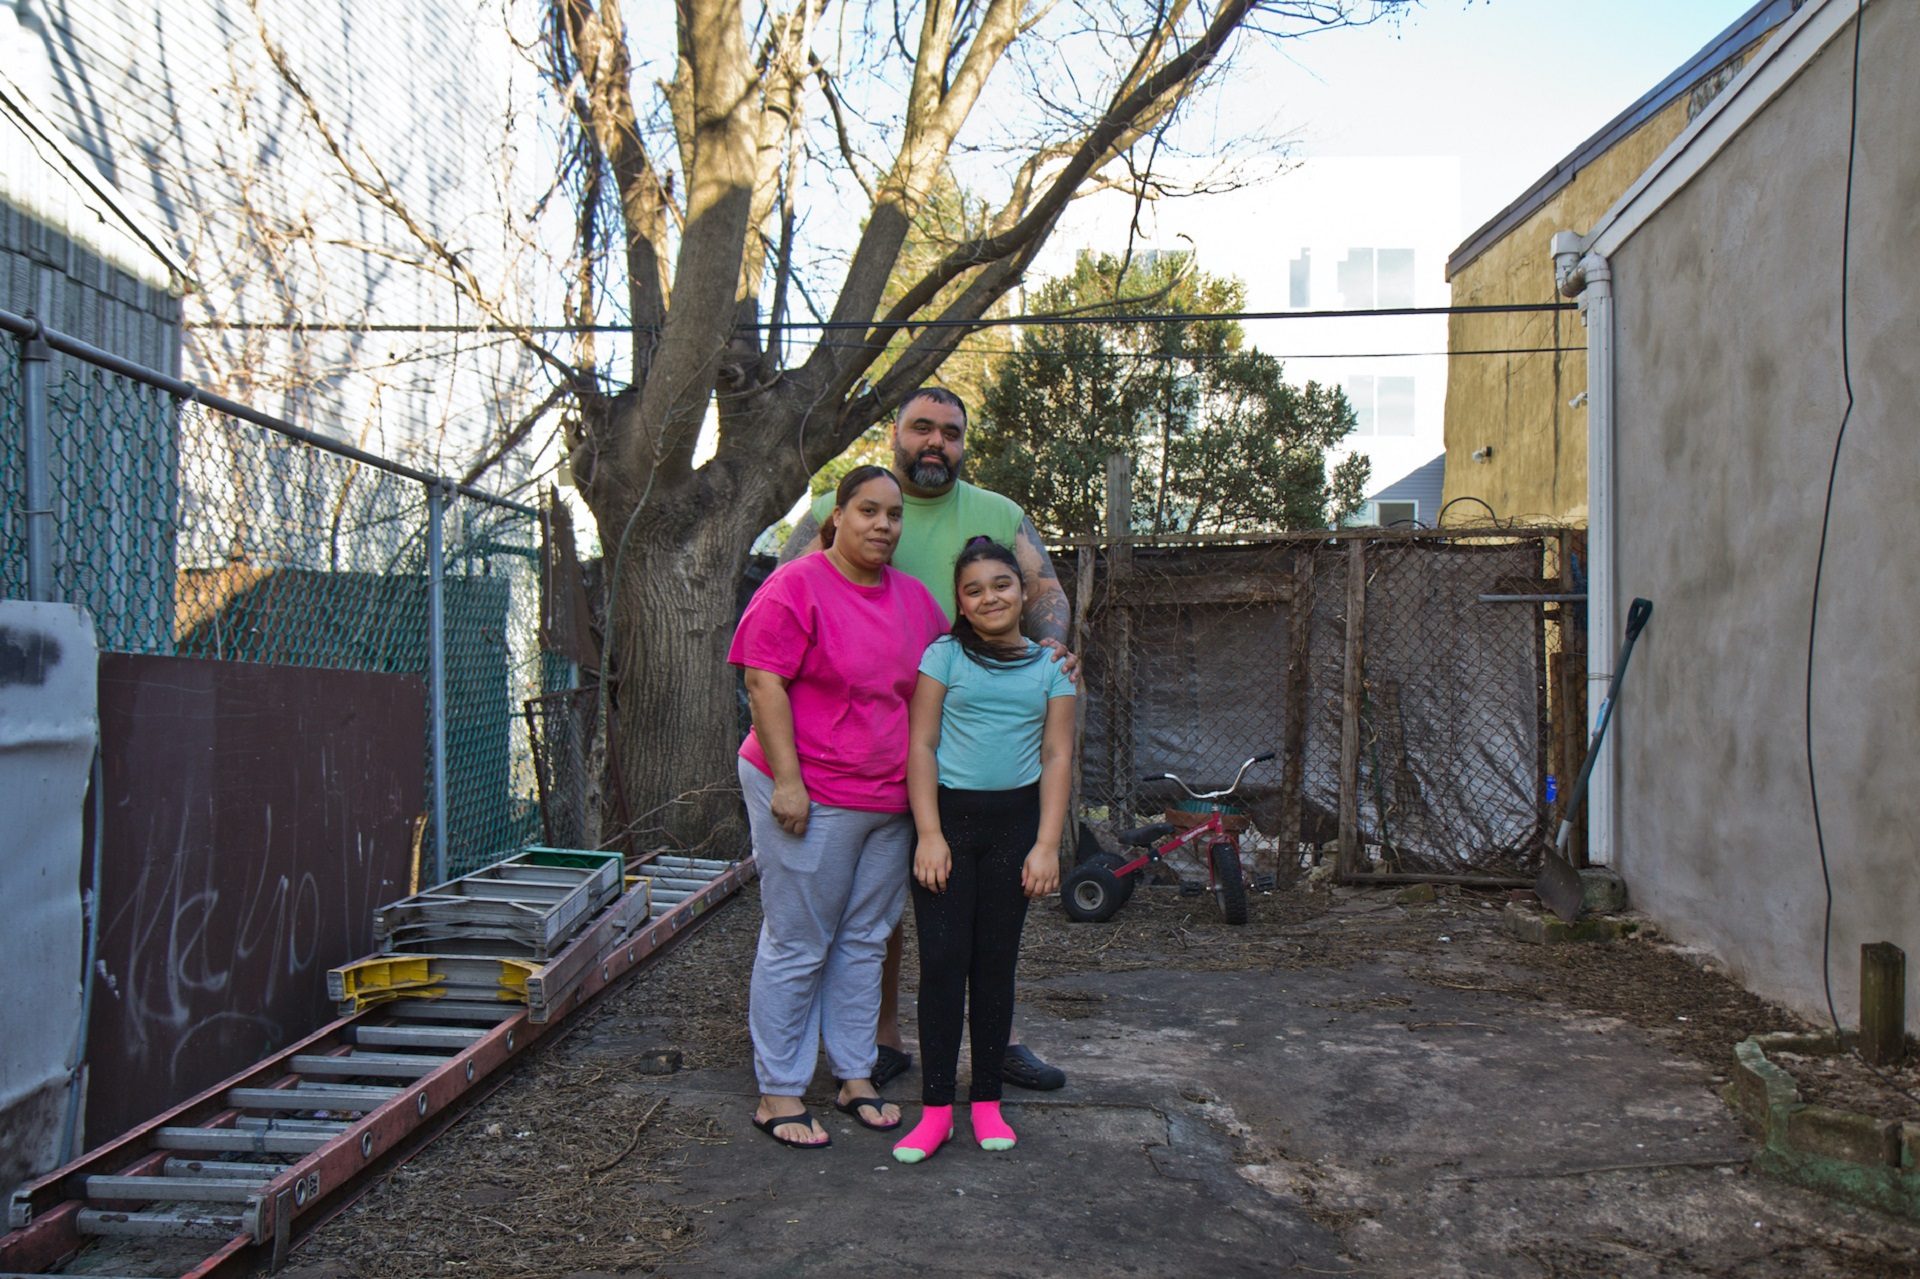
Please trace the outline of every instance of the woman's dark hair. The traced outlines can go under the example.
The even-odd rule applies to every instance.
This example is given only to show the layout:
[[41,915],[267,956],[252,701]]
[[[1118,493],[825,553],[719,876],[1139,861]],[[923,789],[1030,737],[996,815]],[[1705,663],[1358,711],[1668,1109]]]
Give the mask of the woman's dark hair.
[[823,522],[821,529],[822,549],[832,547],[837,530],[836,512],[848,502],[861,486],[874,478],[886,478],[899,489],[899,481],[888,468],[870,464],[857,467],[847,473],[836,488],[833,508]]
[[1015,554],[1011,549],[987,536],[981,535],[970,538],[956,559],[954,573],[956,615],[950,633],[970,659],[981,665],[991,668],[1019,667],[1029,664],[1043,655],[1041,650],[1029,648],[1023,639],[1017,652],[997,647],[980,636],[958,606],[960,576],[969,565],[985,560],[991,560],[1004,565],[1024,584],[1024,578]]

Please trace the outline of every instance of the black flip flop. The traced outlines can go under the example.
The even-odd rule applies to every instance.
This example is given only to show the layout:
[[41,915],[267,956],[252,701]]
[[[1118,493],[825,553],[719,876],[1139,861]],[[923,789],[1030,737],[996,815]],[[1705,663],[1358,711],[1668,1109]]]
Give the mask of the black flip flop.
[[846,1103],[834,1101],[834,1109],[853,1118],[861,1127],[878,1132],[890,1132],[898,1129],[903,1122],[904,1116],[890,1124],[882,1124],[870,1122],[864,1117],[864,1112],[870,1110],[879,1111],[889,1102],[877,1096],[856,1098]]
[[912,1055],[888,1045],[880,1044],[876,1046],[876,1061],[870,1073],[870,1081],[877,1090],[907,1072],[913,1064]]
[[814,1122],[812,1115],[804,1111],[797,1115],[775,1116],[763,1121],[757,1118],[752,1119],[752,1125],[779,1144],[790,1148],[807,1150],[822,1149],[831,1145],[830,1134],[826,1140],[815,1142],[796,1140],[779,1136],[774,1129],[785,1125],[799,1123],[812,1126]]

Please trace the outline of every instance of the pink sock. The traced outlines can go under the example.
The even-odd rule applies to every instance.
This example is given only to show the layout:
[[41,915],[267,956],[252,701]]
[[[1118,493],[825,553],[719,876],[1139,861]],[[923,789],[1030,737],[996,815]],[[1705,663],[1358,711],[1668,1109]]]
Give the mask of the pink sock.
[[901,1163],[915,1164],[932,1156],[954,1133],[952,1105],[944,1106],[926,1106],[918,1124],[893,1147],[894,1158]]
[[1017,1140],[1014,1130],[1006,1123],[1001,1114],[1000,1103],[996,1102],[973,1102],[970,1106],[970,1121],[975,1138],[982,1149],[997,1152],[1012,1149]]

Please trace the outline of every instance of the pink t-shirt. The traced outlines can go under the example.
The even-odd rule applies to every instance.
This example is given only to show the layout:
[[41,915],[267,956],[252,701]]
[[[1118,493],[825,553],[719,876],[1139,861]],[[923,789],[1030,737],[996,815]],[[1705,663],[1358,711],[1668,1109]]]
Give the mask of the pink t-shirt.
[[[907,812],[908,707],[924,648],[948,627],[943,608],[919,581],[887,566],[880,585],[863,586],[847,580],[822,552],[813,552],[776,569],[754,595],[740,621],[726,660],[735,666],[760,668],[787,678],[802,779],[813,801],[834,807],[883,812]],[[772,770],[754,732],[750,732],[738,755],[771,778]]]

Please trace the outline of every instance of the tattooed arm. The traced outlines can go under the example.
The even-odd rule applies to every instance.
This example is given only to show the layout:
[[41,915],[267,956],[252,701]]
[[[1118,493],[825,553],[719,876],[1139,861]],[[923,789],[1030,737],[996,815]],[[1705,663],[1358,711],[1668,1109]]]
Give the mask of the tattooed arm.
[[1070,678],[1078,682],[1079,658],[1068,650],[1070,607],[1046,549],[1030,519],[1024,516],[1015,540],[1015,555],[1021,567],[1026,598],[1022,619],[1022,630],[1030,639],[1053,650]]
[[810,552],[821,549],[821,525],[809,508],[799,519],[777,558],[778,564],[784,564]]

